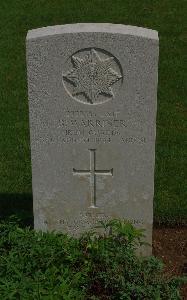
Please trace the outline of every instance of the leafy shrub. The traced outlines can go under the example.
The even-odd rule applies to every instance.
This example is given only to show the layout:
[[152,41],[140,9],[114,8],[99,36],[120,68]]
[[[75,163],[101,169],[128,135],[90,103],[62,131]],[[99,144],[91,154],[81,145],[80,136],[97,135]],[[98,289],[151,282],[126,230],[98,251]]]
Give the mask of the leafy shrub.
[[28,228],[21,228],[16,220],[10,218],[10,222],[0,222],[0,299],[7,300],[19,299],[23,300],[32,299],[37,300],[41,299],[52,300],[90,299],[94,300],[99,299],[118,299],[131,300],[141,299],[154,300],[164,299],[168,300],[181,299],[179,289],[185,278],[176,278],[168,279],[163,276],[163,263],[154,257],[138,257],[135,253],[137,246],[142,243],[143,232],[135,228],[130,223],[117,220],[113,220],[106,223],[101,223],[102,232],[99,234],[93,231],[84,234],[78,239],[59,233],[47,233],[37,232]]

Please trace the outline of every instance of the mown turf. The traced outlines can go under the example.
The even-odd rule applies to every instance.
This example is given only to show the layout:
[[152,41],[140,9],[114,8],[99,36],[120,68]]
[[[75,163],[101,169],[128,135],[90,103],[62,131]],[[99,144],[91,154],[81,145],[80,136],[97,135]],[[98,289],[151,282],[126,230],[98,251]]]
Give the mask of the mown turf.
[[[159,82],[158,93],[157,139],[156,150],[155,187],[154,211],[155,219],[163,221],[171,220],[179,222],[187,217],[187,206],[185,184],[185,156],[186,152],[185,143],[185,113],[186,87],[185,83],[187,70],[187,64],[185,64],[187,32],[187,4],[186,0],[177,1],[173,0],[145,1],[133,0],[60,0],[0,0],[0,7],[0,191],[1,199],[0,206],[1,212],[11,207],[12,211],[16,207],[24,206],[31,207],[25,203],[31,202],[31,172],[29,138],[28,109],[25,55],[25,40],[26,34],[29,29],[51,25],[82,22],[106,22],[128,24],[150,28],[158,30],[160,39]],[[23,201],[24,195],[27,200]]]

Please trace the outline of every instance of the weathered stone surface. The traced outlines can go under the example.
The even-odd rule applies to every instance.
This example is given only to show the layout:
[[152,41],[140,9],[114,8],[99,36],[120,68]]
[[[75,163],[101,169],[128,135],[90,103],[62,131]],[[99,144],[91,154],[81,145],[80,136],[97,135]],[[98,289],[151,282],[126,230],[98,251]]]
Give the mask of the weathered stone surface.
[[[60,230],[76,235],[90,228],[99,220],[104,220],[112,218],[126,218],[138,226],[146,228],[147,232],[147,240],[151,243],[152,233],[153,211],[156,110],[157,78],[158,50],[158,36],[156,31],[130,26],[107,24],[73,24],[43,28],[29,31],[27,37],[27,57],[31,145],[35,228],[45,230]],[[150,254],[151,248],[147,248],[143,253]]]

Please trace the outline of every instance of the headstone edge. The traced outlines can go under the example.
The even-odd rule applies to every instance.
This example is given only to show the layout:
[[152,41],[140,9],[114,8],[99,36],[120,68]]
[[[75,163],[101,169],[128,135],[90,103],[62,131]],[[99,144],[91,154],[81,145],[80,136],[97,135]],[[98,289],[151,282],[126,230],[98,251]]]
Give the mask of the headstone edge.
[[26,39],[27,41],[39,38],[55,35],[65,34],[86,32],[91,33],[95,32],[117,34],[121,34],[134,36],[138,36],[140,37],[158,41],[158,32],[155,30],[150,29],[136,26],[119,24],[105,23],[74,23],[72,24],[58,25],[43,27],[35,29],[29,30],[27,34]]

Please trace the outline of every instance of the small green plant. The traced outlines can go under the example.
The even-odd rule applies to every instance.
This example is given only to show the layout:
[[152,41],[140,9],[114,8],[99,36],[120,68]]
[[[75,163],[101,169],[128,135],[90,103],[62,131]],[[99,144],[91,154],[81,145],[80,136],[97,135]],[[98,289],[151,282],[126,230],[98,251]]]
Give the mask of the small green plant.
[[164,299],[173,300],[181,299],[180,292],[180,287],[186,279],[182,278],[174,278],[168,279],[163,276],[163,263],[154,257],[140,257],[136,255],[136,250],[137,246],[142,244],[143,231],[136,228],[128,222],[117,220],[112,220],[106,223],[100,223],[100,233],[93,230],[84,234],[78,239],[59,233],[47,233],[37,232],[28,228],[23,228],[18,224],[18,220],[12,218],[7,222],[0,222],[0,299],[7,300],[21,299],[25,300],[30,299],[62,300],[85,299],[112,299],[137,300],[141,299],[154,300]]

